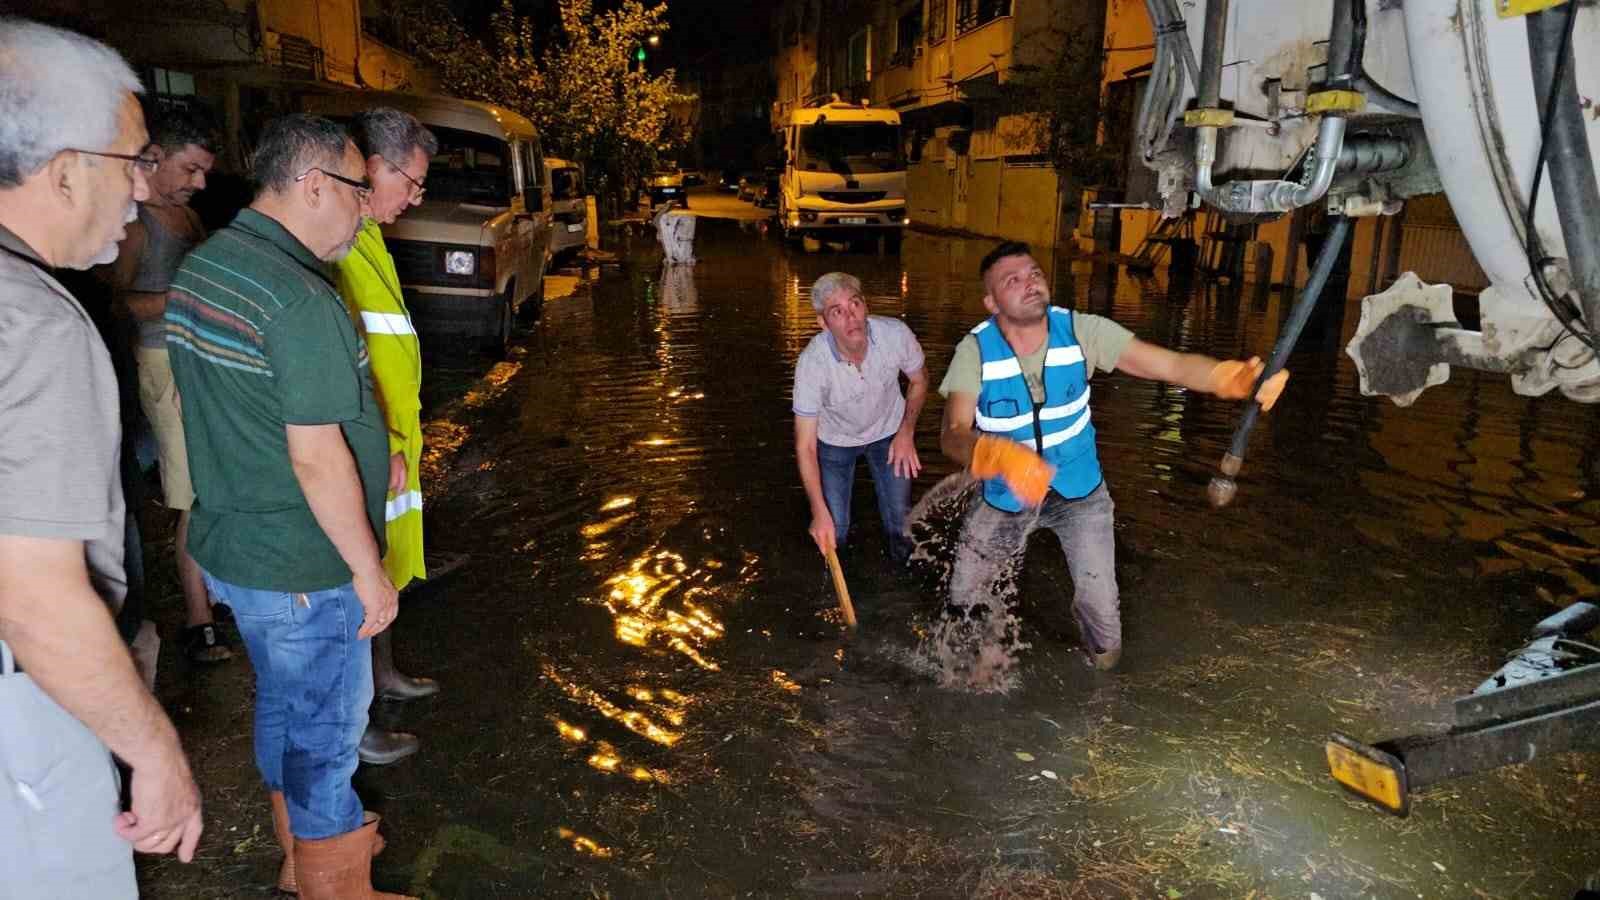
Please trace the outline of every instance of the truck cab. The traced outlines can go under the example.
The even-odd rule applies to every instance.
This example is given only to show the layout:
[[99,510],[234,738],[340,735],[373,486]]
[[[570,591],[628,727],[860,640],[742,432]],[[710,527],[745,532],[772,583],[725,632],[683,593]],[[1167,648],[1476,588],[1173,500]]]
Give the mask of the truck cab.
[[883,237],[896,247],[907,224],[906,167],[898,112],[842,102],[836,99],[823,105],[795,110],[783,130],[784,164],[777,201],[779,222],[785,236],[843,240]]
[[423,202],[383,229],[386,246],[394,260],[406,303],[420,333],[465,337],[496,351],[506,349],[518,311],[538,314],[543,302],[543,284],[550,243],[549,183],[538,130],[522,115],[495,105],[451,97],[377,92],[345,92],[309,95],[303,102],[307,111],[348,123],[358,111],[385,105],[411,113],[434,133],[441,147],[429,165]]

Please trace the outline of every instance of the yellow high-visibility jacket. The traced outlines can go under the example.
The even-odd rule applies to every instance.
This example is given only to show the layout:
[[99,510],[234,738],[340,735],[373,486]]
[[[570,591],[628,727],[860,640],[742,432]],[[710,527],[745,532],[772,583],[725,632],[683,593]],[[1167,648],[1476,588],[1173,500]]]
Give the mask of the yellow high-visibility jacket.
[[403,453],[408,477],[403,492],[389,494],[387,505],[387,550],[383,565],[397,589],[413,580],[425,578],[422,508],[419,467],[422,445],[420,389],[422,374],[420,344],[402,297],[401,284],[377,222],[366,218],[351,251],[335,267],[336,282],[356,326],[367,343],[375,390],[388,427],[390,454]]

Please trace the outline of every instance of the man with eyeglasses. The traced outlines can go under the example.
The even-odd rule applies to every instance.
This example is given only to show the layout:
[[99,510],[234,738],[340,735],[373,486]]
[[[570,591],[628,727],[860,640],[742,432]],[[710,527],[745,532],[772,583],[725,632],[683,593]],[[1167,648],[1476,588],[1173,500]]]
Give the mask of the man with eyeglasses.
[[[173,726],[141,680],[113,622],[127,590],[123,554],[124,501],[120,490],[118,388],[109,355],[86,311],[52,276],[50,269],[86,269],[115,258],[117,243],[149,189],[139,155],[147,140],[135,74],[113,50],[80,35],[15,18],[0,22],[0,246],[0,474],[0,856],[0,894],[35,897],[135,898],[138,894],[131,851],[168,853],[190,861],[202,831],[200,796]],[[120,810],[118,776],[111,753],[131,768],[131,807]]]
[[270,795],[275,833],[285,854],[278,884],[309,900],[395,896],[371,892],[370,859],[381,846],[376,814],[366,813],[350,782],[373,693],[370,638],[393,624],[398,594],[383,566],[385,497],[389,479],[388,436],[373,386],[366,349],[324,264],[341,260],[356,242],[372,189],[360,154],[342,127],[322,118],[297,113],[267,124],[251,162],[259,190],[251,205],[189,254],[172,281],[166,313],[168,350],[179,394],[195,495],[188,546],[214,596],[230,606],[256,676],[254,757]]
[[[383,565],[396,588],[403,591],[410,582],[426,578],[419,465],[422,442],[420,389],[422,370],[419,341],[403,298],[400,281],[379,226],[394,223],[402,213],[421,202],[430,159],[438,152],[438,141],[414,116],[394,108],[380,107],[356,115],[352,131],[373,187],[368,214],[352,251],[334,266],[336,281],[356,327],[367,343],[379,403],[387,425],[390,466],[386,515],[387,546]],[[435,679],[411,677],[396,669],[390,630],[373,637],[373,680],[377,698],[402,701],[433,695],[440,689]],[[388,765],[416,752],[420,743],[413,734],[381,730],[370,722],[358,748],[362,761],[372,765]]]
[[[864,456],[873,479],[891,563],[903,567],[913,549],[906,525],[911,483],[922,467],[915,447],[915,427],[929,389],[922,350],[910,328],[897,318],[868,315],[859,279],[844,272],[823,274],[811,288],[811,300],[821,332],[812,339],[797,361],[793,392],[797,462],[812,516],[809,533],[824,555],[844,544],[850,528],[852,489],[857,462]],[[900,377],[907,379],[907,390],[902,395]]]
[[225,636],[215,625],[210,599],[197,565],[186,549],[193,495],[180,413],[165,341],[164,315],[168,285],[184,256],[205,237],[205,230],[189,202],[206,186],[206,178],[214,164],[220,137],[209,119],[201,110],[180,107],[152,110],[149,155],[159,162],[149,178],[150,197],[138,206],[138,221],[129,224],[116,261],[106,268],[120,310],[137,324],[137,348],[134,355],[140,405],[151,426],[158,446],[162,489],[166,507],[178,511],[174,548],[179,581],[185,600],[185,624],[180,641],[181,653],[193,664],[225,662],[233,656]]

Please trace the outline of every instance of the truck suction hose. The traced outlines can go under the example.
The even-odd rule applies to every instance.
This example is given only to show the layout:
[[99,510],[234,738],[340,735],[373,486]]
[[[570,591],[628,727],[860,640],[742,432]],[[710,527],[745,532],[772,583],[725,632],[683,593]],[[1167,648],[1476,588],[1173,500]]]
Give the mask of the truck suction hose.
[[1247,448],[1250,434],[1259,418],[1260,406],[1253,396],[1264,382],[1283,369],[1331,275],[1333,269],[1351,229],[1350,218],[1336,217],[1332,231],[1320,251],[1305,288],[1297,299],[1275,345],[1269,361],[1253,389],[1251,398],[1235,430],[1230,447],[1221,460],[1220,473],[1212,478],[1208,487],[1208,498],[1212,506],[1219,509],[1231,503],[1237,492],[1236,477],[1241,468]]

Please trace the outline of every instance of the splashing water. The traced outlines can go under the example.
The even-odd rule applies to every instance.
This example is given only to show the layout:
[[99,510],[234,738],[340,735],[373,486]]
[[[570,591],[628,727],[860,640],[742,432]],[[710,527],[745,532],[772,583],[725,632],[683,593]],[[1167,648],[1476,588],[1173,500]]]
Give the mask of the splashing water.
[[[943,687],[983,693],[1011,691],[1018,683],[1018,654],[1029,646],[1020,639],[1021,624],[1014,611],[1016,581],[1022,558],[1022,544],[1003,555],[989,555],[979,549],[991,546],[990,535],[968,533],[967,509],[978,500],[978,482],[965,473],[956,473],[936,484],[918,503],[909,516],[909,530],[916,542],[912,560],[932,567],[947,602],[909,659],[914,669],[932,675]],[[1032,522],[1021,534],[1031,531]]]

